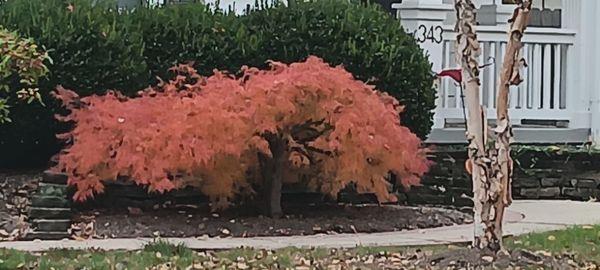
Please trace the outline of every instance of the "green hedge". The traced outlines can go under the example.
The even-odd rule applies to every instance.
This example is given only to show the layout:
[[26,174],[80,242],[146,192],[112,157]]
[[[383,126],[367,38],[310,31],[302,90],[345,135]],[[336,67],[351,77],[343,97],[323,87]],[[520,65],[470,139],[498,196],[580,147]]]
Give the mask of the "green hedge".
[[[213,68],[236,71],[243,65],[264,67],[267,59],[289,62],[299,61],[311,54],[319,56],[333,64],[342,64],[361,80],[372,81],[379,89],[387,91],[401,101],[407,109],[403,116],[404,124],[421,137],[425,137],[430,131],[435,94],[432,85],[431,67],[426,57],[412,38],[404,32],[398,21],[393,19],[376,5],[362,5],[340,0],[322,0],[311,2],[300,2],[292,7],[277,6],[252,12],[240,17],[214,12],[199,4],[176,5],[158,9],[140,9],[126,13],[117,13],[114,3],[103,2],[92,7],[89,0],[74,0],[74,12],[67,11],[68,0],[10,0],[0,6],[0,24],[31,38],[48,49],[54,64],[49,66],[51,73],[39,86],[45,94],[59,84],[85,95],[104,92],[108,89],[118,89],[130,95],[147,86],[156,82],[156,76],[167,77],[167,69],[176,63],[193,62],[201,74],[211,75]],[[14,123],[0,127],[0,168],[44,162],[61,147],[53,135],[65,128],[54,122],[52,115],[60,111],[46,94],[47,107],[35,106],[25,107],[15,104],[12,112]]]
[[40,80],[40,88],[47,107],[36,106],[26,107],[21,104],[12,104],[13,123],[0,127],[0,167],[21,165],[30,166],[46,162],[48,158],[60,148],[54,135],[62,129],[53,118],[53,114],[58,111],[58,107],[47,94],[59,84],[76,90],[83,95],[102,92],[106,89],[135,89],[147,84],[149,76],[143,57],[143,45],[138,33],[128,32],[118,13],[109,9],[112,5],[105,3],[92,8],[88,1],[70,1],[75,8],[72,13],[67,10],[67,0],[10,0],[0,6],[0,24],[25,36],[31,37],[48,50],[54,64],[49,66],[50,73],[46,80]]
[[308,54],[318,55],[331,64],[342,64],[360,80],[373,82],[379,90],[385,91],[397,98],[407,107],[402,117],[403,124],[424,139],[429,133],[432,123],[432,112],[434,108],[435,92],[432,88],[433,78],[431,74],[431,65],[412,37],[405,33],[398,20],[394,19],[377,4],[367,6],[348,3],[344,1],[334,1],[324,0],[312,2],[298,2],[293,8],[281,8],[267,9],[253,12],[248,16],[242,18],[242,24],[248,33],[260,33],[259,45],[249,44],[260,49],[262,54],[244,56],[244,61],[251,65],[261,65],[268,57],[286,62],[293,62],[305,58]]

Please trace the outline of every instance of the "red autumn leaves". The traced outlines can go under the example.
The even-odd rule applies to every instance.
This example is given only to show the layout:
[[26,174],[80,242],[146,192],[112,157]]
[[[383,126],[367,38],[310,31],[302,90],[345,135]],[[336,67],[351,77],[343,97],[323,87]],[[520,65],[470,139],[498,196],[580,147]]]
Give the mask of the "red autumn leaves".
[[59,88],[55,94],[71,112],[63,121],[75,121],[74,130],[60,136],[72,142],[58,157],[56,169],[68,173],[69,184],[77,186],[75,199],[84,200],[103,190],[103,181],[110,181],[120,177],[127,177],[153,191],[162,192],[184,186],[196,186],[220,206],[226,206],[236,195],[247,196],[263,184],[258,154],[272,158],[272,146],[268,142],[273,135],[285,142],[281,151],[286,158],[283,164],[284,183],[301,183],[312,189],[334,196],[349,183],[355,182],[359,192],[375,192],[380,200],[394,200],[389,191],[389,182],[386,177],[390,171],[397,175],[397,179],[405,186],[415,185],[428,168],[428,162],[418,137],[400,124],[399,115],[402,109],[397,100],[357,80],[341,67],[331,67],[318,58],[310,57],[304,62],[287,65],[272,61],[270,70],[243,68],[243,75],[238,78],[219,72],[207,78],[199,76],[193,68],[182,65],[173,69],[179,74],[172,80],[141,92],[139,97],[127,98],[114,91],[102,96],[78,97],[74,92]]

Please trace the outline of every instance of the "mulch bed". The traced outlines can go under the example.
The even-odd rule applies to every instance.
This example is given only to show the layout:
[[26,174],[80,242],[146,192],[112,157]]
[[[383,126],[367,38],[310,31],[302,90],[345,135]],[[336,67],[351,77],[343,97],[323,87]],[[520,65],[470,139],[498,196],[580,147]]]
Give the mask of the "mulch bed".
[[[470,213],[452,209],[429,207],[413,207],[393,205],[360,205],[325,203],[287,203],[283,205],[285,216],[276,219],[263,216],[253,207],[239,207],[212,214],[207,204],[203,203],[192,204],[158,200],[155,204],[140,208],[116,203],[102,206],[86,207],[76,207],[72,232],[74,238],[153,237],[159,236],[166,237],[208,236],[235,237],[309,235],[319,234],[384,232],[446,226],[473,222]],[[19,239],[29,231],[27,216],[31,196],[36,190],[42,175],[40,170],[17,172],[0,172],[0,240],[12,240]]]
[[214,236],[228,237],[279,236],[348,233],[361,233],[384,232],[445,226],[468,223],[472,221],[471,216],[458,210],[426,207],[385,206],[371,205],[354,206],[350,205],[321,204],[317,205],[291,206],[284,207],[285,216],[281,218],[270,218],[259,215],[252,210],[242,209],[233,209],[217,214],[202,208],[167,206],[165,207],[157,205],[158,209],[142,210],[138,208],[118,209],[108,209],[82,212],[79,218],[83,220],[94,220],[96,237],[153,237]]
[[515,250],[495,255],[477,250],[454,246],[449,246],[447,251],[436,253],[429,251],[422,251],[418,249],[414,252],[405,253],[401,252],[381,252],[374,254],[359,256],[343,250],[331,252],[331,256],[327,260],[315,261],[307,266],[307,260],[296,262],[296,269],[313,269],[309,267],[328,269],[598,269],[598,265],[593,262],[577,261],[572,254],[553,255],[548,252],[542,251]]
[[0,240],[14,240],[23,236],[29,228],[27,220],[27,214],[30,204],[31,195],[37,188],[38,183],[41,179],[41,173],[38,171],[25,171],[23,172],[0,172]]
[[[406,250],[406,251],[390,249],[379,251],[358,252],[352,249],[334,249],[322,250],[318,254],[312,250],[283,251],[259,250],[248,249],[236,252],[237,258],[221,254],[217,251],[202,251],[195,253],[206,259],[192,265],[189,269],[296,269],[300,270],[319,269],[415,269],[568,269],[599,269],[599,264],[576,259],[574,254],[552,254],[546,251],[532,251],[519,249],[498,254],[491,254],[487,252],[468,248],[466,246],[452,246],[440,247],[437,251],[425,249]],[[164,263],[149,269],[155,270],[170,269],[171,263]],[[286,261],[294,267],[282,267],[281,261]]]
[[516,250],[509,252],[492,255],[478,250],[470,249],[458,249],[436,254],[424,260],[413,263],[419,267],[434,269],[597,269],[595,263],[577,262],[573,255],[566,254],[557,256],[553,256],[549,252],[541,251],[534,252],[525,250]]

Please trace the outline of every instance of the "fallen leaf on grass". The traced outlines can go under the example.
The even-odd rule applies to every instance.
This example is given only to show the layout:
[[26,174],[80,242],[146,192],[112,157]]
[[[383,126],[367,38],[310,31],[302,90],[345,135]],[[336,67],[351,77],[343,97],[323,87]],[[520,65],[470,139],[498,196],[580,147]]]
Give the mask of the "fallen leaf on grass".
[[552,255],[552,253],[548,251],[540,250],[541,251],[537,251],[536,253],[543,256],[547,257],[551,257]]
[[203,263],[195,263],[191,265],[184,269],[188,270],[191,270],[204,269],[203,265],[201,264]]

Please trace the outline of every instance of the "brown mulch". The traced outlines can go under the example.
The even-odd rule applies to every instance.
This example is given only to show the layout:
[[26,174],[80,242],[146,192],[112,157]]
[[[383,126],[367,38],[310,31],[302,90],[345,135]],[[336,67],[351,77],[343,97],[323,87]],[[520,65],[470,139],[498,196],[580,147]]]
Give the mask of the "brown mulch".
[[385,206],[369,205],[356,206],[348,205],[322,204],[320,205],[290,206],[283,208],[286,215],[281,218],[270,218],[259,215],[252,210],[238,209],[233,209],[220,213],[210,213],[208,209],[185,206],[156,206],[157,209],[146,210],[130,207],[126,209],[108,209],[82,212],[80,216],[82,220],[94,220],[96,237],[104,238],[123,237],[156,237],[215,236],[228,237],[279,236],[346,233],[361,233],[384,232],[446,226],[471,222],[471,215],[456,210],[426,207]]
[[423,260],[414,263],[418,268],[435,269],[598,269],[594,263],[586,263],[576,262],[573,255],[564,255],[554,256],[548,252],[542,251],[538,251],[534,252],[520,249],[493,255],[478,250],[470,249],[456,249],[433,255]]
[[[572,255],[553,255],[548,252],[541,251],[515,250],[494,255],[478,250],[460,247],[456,247],[439,253],[424,252],[419,250],[413,253],[396,253],[380,252],[379,254],[346,258],[339,260],[342,267],[336,269],[353,269],[357,267],[364,267],[364,269],[591,269],[599,269],[597,264],[592,262],[577,262]],[[331,261],[324,263],[331,268]]]
[[[74,209],[75,215],[71,233],[75,239],[94,237],[102,238],[125,237],[157,237],[217,236],[226,237],[281,236],[346,233],[365,233],[420,229],[468,223],[472,222],[472,215],[457,210],[431,207],[414,207],[391,205],[384,206],[372,205],[327,204],[323,203],[284,205],[285,216],[276,219],[263,216],[254,207],[234,208],[218,213],[211,213],[207,204],[180,204],[164,201],[159,204],[152,204],[142,209],[136,207],[117,204],[101,207]],[[32,171],[12,172],[0,171],[0,240],[13,240],[20,239],[26,235],[30,227],[27,221],[27,215],[31,203],[30,198],[35,191],[42,176],[41,169]]]
[[41,179],[41,173],[38,171],[27,171],[23,172],[0,172],[0,240],[13,240],[22,238],[27,232],[29,228],[27,221],[27,214],[29,209],[31,196],[37,189],[38,183]]
[[[516,250],[498,255],[493,255],[480,251],[458,246],[449,246],[443,251],[435,252],[431,250],[388,250],[384,251],[368,250],[359,251],[350,249],[308,250],[283,250],[279,251],[246,249],[236,252],[240,255],[234,258],[226,253],[219,253],[219,251],[193,251],[204,260],[194,262],[186,269],[296,269],[300,270],[319,269],[337,269],[342,270],[361,269],[516,269],[599,269],[597,264],[593,262],[579,262],[571,255],[553,255],[548,252],[540,251]],[[148,268],[154,270],[167,270],[176,269],[173,263],[167,262]]]

